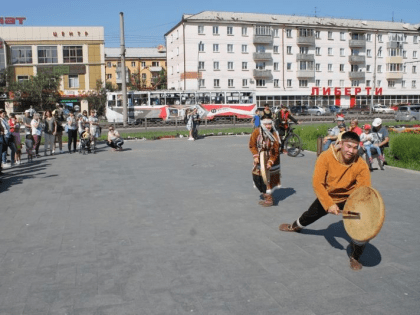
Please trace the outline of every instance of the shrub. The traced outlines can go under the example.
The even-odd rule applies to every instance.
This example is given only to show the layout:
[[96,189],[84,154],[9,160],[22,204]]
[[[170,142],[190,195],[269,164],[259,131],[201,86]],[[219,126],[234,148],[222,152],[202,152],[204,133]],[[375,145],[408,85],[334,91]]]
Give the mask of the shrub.
[[403,133],[399,134],[394,134],[390,139],[390,146],[392,155],[399,160],[406,162],[419,160],[420,154],[420,139],[419,135],[407,133]]

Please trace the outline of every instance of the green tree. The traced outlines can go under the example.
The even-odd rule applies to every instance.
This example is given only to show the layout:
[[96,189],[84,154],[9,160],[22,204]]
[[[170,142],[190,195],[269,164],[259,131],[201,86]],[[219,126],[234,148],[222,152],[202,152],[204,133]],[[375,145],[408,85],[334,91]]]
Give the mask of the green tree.
[[97,111],[98,115],[103,115],[105,111],[106,98],[107,94],[107,89],[103,87],[103,83],[100,79],[96,81],[96,86],[94,91],[91,91],[86,94],[82,96],[82,98],[87,100],[88,101],[89,109],[93,109]]
[[117,87],[113,85],[113,83],[108,81],[107,83],[106,81],[106,85],[105,87],[107,91],[112,92],[116,91],[117,89]]
[[61,78],[61,73],[50,73],[41,71],[34,76],[30,76],[29,80],[19,81],[21,82],[12,81],[9,76],[8,92],[9,91],[13,92],[15,101],[26,102],[24,101],[34,104],[34,108],[38,111],[44,111],[49,109],[51,110],[55,108],[55,104],[59,101],[60,97],[59,90]]
[[152,78],[152,87],[155,89],[166,89],[167,85],[167,74],[164,68],[162,68],[162,69],[159,73],[158,77]]

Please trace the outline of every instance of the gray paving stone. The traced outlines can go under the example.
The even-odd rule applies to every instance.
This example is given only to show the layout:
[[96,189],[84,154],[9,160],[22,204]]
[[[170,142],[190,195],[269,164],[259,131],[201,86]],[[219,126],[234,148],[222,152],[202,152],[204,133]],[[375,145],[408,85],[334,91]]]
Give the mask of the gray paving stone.
[[127,141],[125,152],[115,153],[100,145],[103,150],[95,155],[66,154],[37,159],[34,164],[6,170],[0,190],[0,314],[100,314],[149,315],[188,314],[287,314],[311,315],[384,314],[416,314],[420,306],[420,255],[419,246],[420,218],[417,209],[419,173],[390,168],[372,173],[373,186],[381,192],[387,208],[387,217],[381,232],[367,247],[361,261],[366,265],[361,272],[352,272],[348,266],[349,239],[338,216],[327,216],[298,234],[279,232],[278,224],[295,220],[315,199],[311,183],[315,154],[307,152],[296,158],[282,156],[282,189],[275,192],[276,207],[262,208],[257,204],[259,193],[252,187],[251,170],[252,158],[248,150],[248,137],[210,137],[192,143],[186,140],[156,141]]

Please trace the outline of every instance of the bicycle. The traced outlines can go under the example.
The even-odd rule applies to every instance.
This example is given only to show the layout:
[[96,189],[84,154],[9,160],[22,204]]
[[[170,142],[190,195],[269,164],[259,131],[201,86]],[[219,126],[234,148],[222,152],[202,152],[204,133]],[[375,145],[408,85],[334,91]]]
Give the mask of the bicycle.
[[296,157],[302,150],[302,142],[299,136],[293,132],[294,128],[292,127],[291,126],[292,122],[291,124],[290,122],[288,127],[285,131],[285,135],[283,138],[284,144],[285,142],[284,147],[287,151],[288,156]]

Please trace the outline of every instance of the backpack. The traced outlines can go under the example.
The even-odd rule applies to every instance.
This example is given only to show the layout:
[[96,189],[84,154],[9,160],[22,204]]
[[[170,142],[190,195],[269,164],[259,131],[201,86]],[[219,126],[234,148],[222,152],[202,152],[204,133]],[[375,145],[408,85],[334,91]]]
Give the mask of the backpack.
[[189,119],[188,115],[185,115],[184,118],[184,123],[187,124]]

